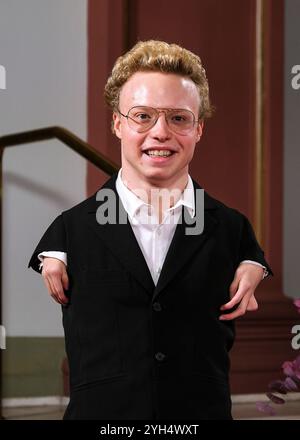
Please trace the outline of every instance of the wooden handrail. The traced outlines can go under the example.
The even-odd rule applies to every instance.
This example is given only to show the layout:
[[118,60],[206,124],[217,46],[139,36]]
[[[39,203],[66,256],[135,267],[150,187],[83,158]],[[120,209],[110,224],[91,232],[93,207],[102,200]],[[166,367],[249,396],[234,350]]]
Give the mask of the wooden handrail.
[[111,175],[119,169],[119,166],[113,162],[90,145],[65,128],[57,126],[53,126],[34,130],[12,134],[0,137],[0,148],[2,148],[40,141],[47,140],[55,138],[61,141],[97,167],[109,175]]
[[[2,162],[3,152],[6,147],[47,140],[52,139],[58,139],[100,169],[109,175],[114,174],[120,167],[94,148],[71,132],[64,128],[57,126],[52,126],[24,132],[16,133],[0,137],[0,246],[2,249]],[[2,351],[0,348],[0,419],[3,419],[2,410],[2,397],[3,393],[2,382]],[[2,322],[2,252],[0,249],[0,325]]]

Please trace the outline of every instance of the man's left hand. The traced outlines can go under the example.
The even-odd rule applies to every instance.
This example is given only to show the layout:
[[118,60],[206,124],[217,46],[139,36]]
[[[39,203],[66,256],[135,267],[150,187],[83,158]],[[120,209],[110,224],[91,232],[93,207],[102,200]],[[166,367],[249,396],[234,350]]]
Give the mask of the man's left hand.
[[254,295],[256,288],[262,279],[264,270],[260,266],[249,263],[241,263],[235,273],[234,279],[230,287],[230,292],[231,300],[225,304],[221,306],[220,310],[224,311],[228,310],[238,304],[238,307],[231,313],[220,315],[219,319],[224,320],[230,320],[242,316],[248,311],[254,311],[258,309],[258,304]]

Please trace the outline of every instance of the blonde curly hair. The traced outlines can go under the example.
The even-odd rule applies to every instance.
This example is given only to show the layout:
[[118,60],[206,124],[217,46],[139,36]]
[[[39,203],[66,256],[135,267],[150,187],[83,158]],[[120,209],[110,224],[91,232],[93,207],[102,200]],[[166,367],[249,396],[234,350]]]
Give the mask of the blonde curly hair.
[[116,60],[115,64],[104,88],[104,96],[106,104],[114,111],[118,110],[120,92],[122,87],[133,74],[140,71],[155,71],[178,74],[189,78],[194,82],[198,90],[200,98],[199,119],[203,120],[211,116],[213,109],[210,102],[209,95],[209,88],[205,70],[202,65],[200,58],[190,51],[178,45],[156,40],[139,41],[131,50],[130,50]]

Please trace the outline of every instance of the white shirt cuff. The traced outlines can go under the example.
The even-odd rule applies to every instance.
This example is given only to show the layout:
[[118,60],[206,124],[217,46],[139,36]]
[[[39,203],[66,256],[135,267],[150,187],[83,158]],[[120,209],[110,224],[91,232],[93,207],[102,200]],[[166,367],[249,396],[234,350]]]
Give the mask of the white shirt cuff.
[[39,254],[38,253],[38,258],[41,262],[39,266],[39,269],[41,269],[43,265],[43,258],[45,257],[49,257],[58,259],[64,263],[67,267],[67,255],[65,252],[57,251],[45,251]]

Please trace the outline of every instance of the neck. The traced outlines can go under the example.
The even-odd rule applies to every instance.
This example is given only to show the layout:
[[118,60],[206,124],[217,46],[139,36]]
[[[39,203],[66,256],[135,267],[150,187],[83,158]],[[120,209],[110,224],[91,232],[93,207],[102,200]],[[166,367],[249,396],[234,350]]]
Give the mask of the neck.
[[139,179],[134,176],[132,176],[122,168],[121,177],[124,184],[136,195],[146,203],[152,205],[155,211],[161,222],[163,214],[166,209],[173,207],[180,198],[188,182],[188,170],[181,175],[167,181],[146,179],[144,178]]

